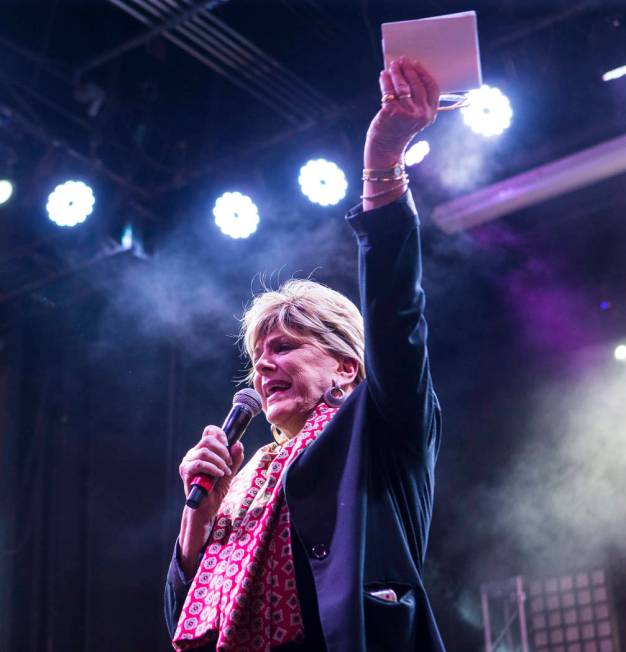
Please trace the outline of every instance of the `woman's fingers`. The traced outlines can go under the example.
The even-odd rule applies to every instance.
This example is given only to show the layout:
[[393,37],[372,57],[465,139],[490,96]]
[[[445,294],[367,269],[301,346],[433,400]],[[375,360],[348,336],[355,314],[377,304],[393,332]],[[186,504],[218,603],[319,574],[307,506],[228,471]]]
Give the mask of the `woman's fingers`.
[[208,449],[204,448],[189,456],[185,462],[185,472],[188,474],[194,475],[198,473],[197,466],[199,463],[206,464],[210,464],[220,471],[219,475],[232,475],[231,467],[230,463],[225,460],[223,456]]
[[233,475],[229,468],[225,467],[215,460],[210,460],[198,459],[186,463],[184,469],[183,474],[185,479],[191,479],[199,474],[203,474],[218,478]]
[[395,96],[395,91],[392,79],[390,73],[386,70],[382,70],[379,76],[379,84],[381,92],[381,95],[383,98],[387,96]]
[[411,88],[409,82],[405,76],[403,68],[404,59],[400,57],[400,59],[392,61],[389,67],[389,72],[393,86],[395,95],[398,101],[410,99],[411,93]]
[[235,475],[239,469],[244,459],[244,448],[242,442],[237,442],[231,447],[230,452],[232,460],[231,470],[233,475]]
[[433,110],[437,110],[439,103],[440,90],[438,85],[434,78],[430,74],[423,65],[416,61],[413,61],[413,68],[418,75],[425,90],[428,104]]
[[202,445],[202,442],[211,438],[215,439],[220,442],[225,446],[227,445],[227,438],[223,430],[217,427],[218,426],[208,425],[203,431],[201,439],[197,446]]
[[409,98],[416,106],[426,106],[428,102],[426,89],[418,72],[409,62],[406,61],[401,63],[401,69],[404,77],[409,85],[411,98]]
[[227,446],[227,439],[225,433],[215,426],[208,426],[204,429],[201,440],[184,456],[179,467],[179,473],[184,482],[199,473],[203,473],[219,477],[232,475],[231,467],[234,463]]

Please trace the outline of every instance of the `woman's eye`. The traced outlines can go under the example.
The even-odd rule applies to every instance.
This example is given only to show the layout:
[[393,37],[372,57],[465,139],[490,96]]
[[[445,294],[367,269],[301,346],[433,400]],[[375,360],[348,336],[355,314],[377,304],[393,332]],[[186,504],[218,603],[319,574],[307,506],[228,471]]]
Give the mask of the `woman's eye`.
[[283,352],[291,350],[295,348],[295,344],[288,342],[283,342],[278,345],[277,349],[279,352]]

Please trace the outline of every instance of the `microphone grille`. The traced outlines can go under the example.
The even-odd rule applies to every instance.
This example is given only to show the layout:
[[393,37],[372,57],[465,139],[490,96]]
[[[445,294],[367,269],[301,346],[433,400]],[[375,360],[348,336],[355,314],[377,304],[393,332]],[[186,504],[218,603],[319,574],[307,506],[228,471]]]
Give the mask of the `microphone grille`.
[[238,404],[242,404],[248,407],[252,411],[253,417],[258,415],[260,413],[262,405],[261,397],[257,391],[251,388],[245,388],[235,393],[233,400],[233,405]]

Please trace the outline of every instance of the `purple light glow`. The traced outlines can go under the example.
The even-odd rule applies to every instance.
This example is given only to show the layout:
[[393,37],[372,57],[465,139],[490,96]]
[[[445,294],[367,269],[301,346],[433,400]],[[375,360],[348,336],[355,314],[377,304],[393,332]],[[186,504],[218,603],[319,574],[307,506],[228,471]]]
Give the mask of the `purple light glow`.
[[535,257],[526,261],[524,267],[509,274],[505,281],[504,288],[507,299],[516,313],[521,330],[526,340],[533,346],[547,353],[568,354],[588,345],[594,340],[594,333],[590,331],[589,320],[580,317],[589,313],[590,307],[588,299],[577,289],[569,287],[560,280],[557,273],[549,261]]

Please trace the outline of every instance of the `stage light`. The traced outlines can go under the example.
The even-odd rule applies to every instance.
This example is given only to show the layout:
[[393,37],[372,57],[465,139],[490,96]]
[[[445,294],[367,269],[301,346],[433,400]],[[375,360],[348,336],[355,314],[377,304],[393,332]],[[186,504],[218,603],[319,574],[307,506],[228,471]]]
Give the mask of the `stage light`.
[[606,82],[614,80],[626,75],[626,65],[623,65],[605,72],[602,76],[602,81]]
[[133,248],[134,243],[132,225],[127,225],[124,230],[120,241],[121,245],[124,250],[129,250]]
[[301,169],[298,181],[303,193],[312,202],[324,206],[335,205],[346,196],[347,181],[344,173],[335,163],[324,159],[309,160]]
[[46,206],[49,218],[59,226],[73,227],[80,223],[84,222],[88,215],[92,214],[95,198],[92,189],[81,181],[68,181],[56,187],[54,191],[49,195],[47,206]]
[[226,192],[217,199],[213,211],[216,224],[225,235],[234,238],[246,238],[256,231],[259,220],[258,210],[251,198],[238,192]]
[[430,151],[430,146],[428,142],[424,140],[420,140],[409,148],[404,155],[404,161],[406,166],[411,166],[419,164],[428,154]]
[[13,184],[9,180],[5,179],[0,179],[0,205],[6,203],[11,197],[13,193]]
[[471,90],[468,94],[469,105],[460,110],[465,123],[476,133],[487,137],[499,135],[510,125],[513,112],[509,100],[499,89],[487,85],[483,85],[478,89]]
[[626,362],[626,345],[622,344],[616,347],[614,351],[614,358],[618,361],[622,362]]

